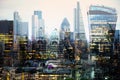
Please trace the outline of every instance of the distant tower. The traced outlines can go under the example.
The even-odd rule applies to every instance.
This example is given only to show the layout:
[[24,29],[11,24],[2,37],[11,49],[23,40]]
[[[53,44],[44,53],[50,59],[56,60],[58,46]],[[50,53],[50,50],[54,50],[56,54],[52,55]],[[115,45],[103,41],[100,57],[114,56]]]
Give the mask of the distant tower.
[[19,22],[19,24],[18,35],[22,37],[27,37],[28,39],[28,22]]
[[37,15],[38,17],[38,19],[42,19],[42,11],[34,11],[34,15]]
[[66,33],[69,32],[70,32],[70,25],[67,19],[68,18],[64,18],[61,24],[60,35],[60,40],[64,40],[65,37],[67,37]]
[[71,31],[70,30],[70,25],[67,19],[68,18],[64,18],[64,19],[61,25],[61,30],[67,32]]
[[34,15],[32,15],[32,40],[36,40],[36,37],[37,33],[36,33],[38,26],[38,16]]
[[19,28],[19,23],[21,20],[18,12],[14,12],[14,41],[18,40],[17,39],[18,34],[19,30],[18,32]]
[[74,10],[74,30],[75,40],[81,40],[86,41],[85,30],[83,22],[82,14],[80,8],[79,2],[77,2],[77,6]]
[[39,40],[40,40],[44,39],[45,31],[44,20],[42,18],[42,11],[34,11],[34,15],[32,17],[32,39]]

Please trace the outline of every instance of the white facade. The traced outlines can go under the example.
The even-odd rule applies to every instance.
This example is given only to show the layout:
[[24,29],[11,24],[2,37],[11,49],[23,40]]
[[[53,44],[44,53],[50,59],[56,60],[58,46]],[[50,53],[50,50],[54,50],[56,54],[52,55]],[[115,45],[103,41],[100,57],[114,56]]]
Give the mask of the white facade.
[[[32,40],[39,40],[44,39],[45,33],[45,31],[44,20],[43,20],[41,15],[43,14],[39,11],[35,11],[36,13],[35,15],[35,12],[33,16],[32,17]],[[37,12],[38,12],[38,13],[37,14]]]
[[65,34],[70,32],[70,24],[67,19],[68,18],[64,18],[61,24],[60,36],[60,40],[64,40],[66,36],[67,37],[69,36]]
[[36,40],[37,34],[37,32],[36,32],[38,28],[38,16],[36,15],[32,15],[32,40]]

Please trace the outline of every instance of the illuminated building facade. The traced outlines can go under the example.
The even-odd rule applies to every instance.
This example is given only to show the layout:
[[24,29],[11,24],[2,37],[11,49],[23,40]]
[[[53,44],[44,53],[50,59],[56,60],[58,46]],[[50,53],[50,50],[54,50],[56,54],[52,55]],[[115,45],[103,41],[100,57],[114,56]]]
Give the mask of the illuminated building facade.
[[90,36],[90,49],[92,53],[107,55],[110,55],[107,53],[111,53],[112,50],[113,52],[113,47],[114,35],[116,26],[117,18],[117,14],[116,9],[111,8],[103,6],[90,5],[92,6],[89,7],[88,15],[89,29],[90,34],[89,32]]
[[4,48],[5,46],[4,50],[10,50],[13,44],[13,21],[0,21],[0,37],[1,35],[0,40],[4,42]]
[[4,64],[5,64],[9,66],[11,65],[11,60],[9,59],[11,59],[9,55],[9,54],[12,50],[13,46],[13,21],[0,21],[0,43],[3,45],[0,45],[3,50],[2,51],[0,54],[3,54],[4,56]]

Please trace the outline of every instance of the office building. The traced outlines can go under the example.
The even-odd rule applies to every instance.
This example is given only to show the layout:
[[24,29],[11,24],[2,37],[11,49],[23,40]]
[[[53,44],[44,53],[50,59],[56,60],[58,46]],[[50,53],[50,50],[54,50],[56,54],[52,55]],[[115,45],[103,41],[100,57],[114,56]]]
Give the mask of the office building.
[[25,37],[29,38],[28,37],[28,29],[29,31],[28,26],[28,22],[19,22],[18,32],[18,36]]
[[16,12],[14,12],[14,42],[18,41],[17,40],[18,33],[19,31],[18,32],[19,28],[18,30],[19,26],[19,22],[21,22],[21,19],[19,14],[16,10]]
[[90,36],[90,49],[92,53],[99,54],[106,56],[108,56],[113,52],[113,48],[114,36],[116,26],[117,18],[117,14],[116,9],[108,7],[96,5],[91,5],[89,8],[88,14],[89,30],[90,34],[89,32]]
[[70,24],[67,19],[68,18],[64,18],[61,24],[60,33],[60,40],[64,40],[66,36],[67,38],[68,36],[69,31],[70,33]]
[[45,31],[44,20],[42,18],[42,11],[34,11],[34,15],[32,15],[32,40],[38,40],[36,41],[40,40],[43,40],[45,35]]
[[86,41],[85,30],[84,26],[83,19],[80,7],[80,3],[78,2],[77,1],[77,6],[74,10],[74,30],[75,40],[81,40]]
[[11,48],[13,44],[13,21],[0,21],[0,34],[1,38],[0,36],[0,41],[4,43],[4,51],[6,52],[10,50],[11,50]]
[[3,62],[2,60],[2,66],[11,66],[12,63],[11,60],[12,59],[10,55],[12,55],[12,53],[9,53],[12,51],[13,47],[13,21],[4,20],[6,21],[3,20],[1,21],[0,22],[0,60],[2,57]]
[[115,30],[115,41],[117,41],[117,43],[120,43],[120,30]]

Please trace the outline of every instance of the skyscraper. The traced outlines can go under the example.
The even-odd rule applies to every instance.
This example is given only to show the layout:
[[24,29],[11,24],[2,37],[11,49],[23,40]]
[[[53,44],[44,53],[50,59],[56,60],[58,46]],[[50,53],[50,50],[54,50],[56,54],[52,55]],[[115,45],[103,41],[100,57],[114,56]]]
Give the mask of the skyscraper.
[[103,6],[93,5],[89,7],[88,16],[89,27],[90,37],[90,48],[92,52],[92,53],[96,53],[98,54],[105,53],[102,55],[108,55],[106,54],[110,55],[107,53],[111,53],[113,51],[112,47],[113,48],[112,44],[114,40],[114,34],[116,26],[117,18],[117,14],[116,9]]
[[64,18],[61,24],[60,33],[60,40],[64,40],[65,37],[68,37],[67,33],[70,32],[70,24],[67,19],[68,18]]
[[18,30],[19,26],[19,23],[21,20],[18,12],[16,12],[18,11],[14,12],[14,41],[18,40],[17,39],[18,34],[19,30],[18,32],[19,28]]
[[38,16],[34,15],[32,15],[32,40],[36,40],[37,34],[38,22]]
[[14,42],[18,41],[18,37],[24,37],[22,36],[27,37],[28,37],[28,22],[24,22],[22,21],[18,12],[14,12]]
[[120,41],[120,30],[115,30],[115,42],[116,40],[118,44]]
[[11,62],[12,57],[9,56],[9,54],[11,51],[13,47],[12,48],[13,44],[13,21],[4,20],[6,21],[2,20],[0,22],[0,61],[1,65],[0,66],[11,66],[11,64],[7,64]]
[[85,30],[83,22],[82,14],[80,9],[80,5],[78,1],[77,4],[77,6],[74,10],[74,28],[75,40],[81,40],[86,41]]
[[34,15],[32,17],[32,39],[39,40],[40,40],[44,39],[45,31],[44,20],[42,18],[42,11],[34,11]]
[[42,11],[34,11],[34,15],[37,15],[38,17],[38,19],[42,19]]
[[22,37],[27,37],[28,39],[28,22],[19,22],[19,26],[18,29],[19,27],[18,31],[18,35]]
[[61,24],[61,30],[67,32],[71,31],[70,30],[70,24],[67,19],[68,18],[64,18]]

